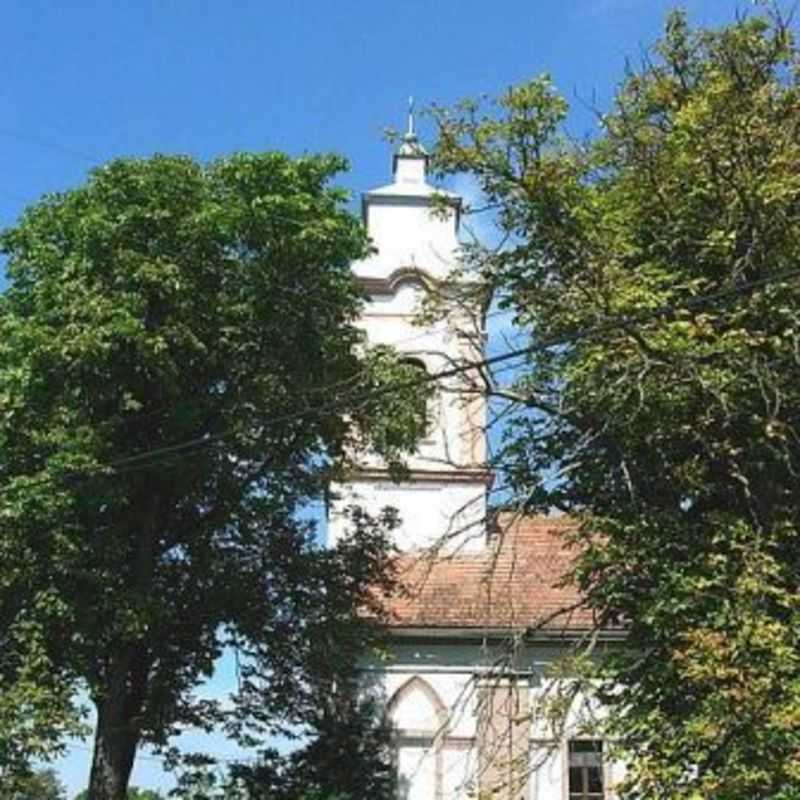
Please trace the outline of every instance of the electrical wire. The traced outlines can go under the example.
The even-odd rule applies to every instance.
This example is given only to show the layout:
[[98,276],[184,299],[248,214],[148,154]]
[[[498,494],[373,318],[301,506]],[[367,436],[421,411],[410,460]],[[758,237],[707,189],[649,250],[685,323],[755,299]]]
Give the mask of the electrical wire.
[[[673,316],[678,312],[714,303],[774,283],[800,277],[800,269],[794,269],[745,283],[732,288],[692,298],[679,306],[663,306],[644,313],[607,321],[566,335],[539,342],[529,346],[511,350],[492,357],[454,367],[415,379],[381,387],[371,393],[372,397],[382,395],[393,389],[411,388],[457,376],[471,370],[495,365],[543,351],[552,347],[565,345],[633,323],[647,321],[664,316]],[[170,447],[154,449],[150,451],[110,462],[107,466],[114,468],[130,466],[143,458],[174,454],[187,447],[207,446],[224,438],[226,434],[222,433],[214,437],[201,437]],[[307,409],[307,410],[272,418],[264,424],[275,425],[290,420],[303,418],[309,414],[331,413],[331,410]],[[238,758],[234,756],[208,753],[217,763],[254,763],[257,759],[249,757]],[[164,763],[166,758],[157,754],[139,753],[137,759]],[[69,743],[66,749],[92,752],[91,748],[83,744]]]
[[[404,381],[391,382],[351,397],[340,398],[328,404],[310,407],[265,419],[259,425],[259,430],[305,419],[325,416],[351,409],[353,403],[368,402],[393,392],[420,387],[452,378],[473,370],[491,367],[518,358],[544,352],[554,347],[563,346],[626,326],[676,314],[750,292],[763,286],[800,277],[800,269],[793,269],[745,282],[731,288],[690,298],[678,306],[666,305],[627,316],[609,319],[595,325],[579,329],[569,334],[554,337],[484,359],[463,362],[459,365]],[[238,428],[232,427],[215,434],[206,434],[171,445],[162,446],[114,459],[99,467],[98,471],[126,472],[152,468],[161,458],[187,456],[214,445],[239,432]],[[26,483],[25,488],[55,482],[56,476],[46,476]],[[85,474],[77,473],[58,476],[63,480],[84,478]],[[315,391],[330,393],[337,385],[333,384]],[[0,496],[9,490],[5,486],[0,492]],[[346,400],[348,404],[345,409],[342,404]]]
[[[651,310],[644,314],[611,320],[575,332],[571,334],[557,337],[476,361],[468,361],[456,366],[403,381],[386,384],[355,398],[355,402],[375,399],[396,391],[420,387],[454,377],[473,370],[490,367],[517,358],[545,351],[557,346],[564,345],[635,322],[652,319],[711,303],[723,298],[741,294],[767,284],[793,277],[800,277],[800,268],[749,282],[733,288],[690,299],[679,307],[664,306]],[[134,463],[150,456],[181,451],[186,448],[205,447],[220,441],[237,432],[233,427],[217,434],[198,437],[174,445],[158,448],[112,461],[107,466],[113,468]],[[327,406],[315,407],[289,413],[266,420],[258,426],[264,428],[314,416],[326,416],[341,408],[341,400]],[[325,387],[317,391],[329,392],[332,387]]]

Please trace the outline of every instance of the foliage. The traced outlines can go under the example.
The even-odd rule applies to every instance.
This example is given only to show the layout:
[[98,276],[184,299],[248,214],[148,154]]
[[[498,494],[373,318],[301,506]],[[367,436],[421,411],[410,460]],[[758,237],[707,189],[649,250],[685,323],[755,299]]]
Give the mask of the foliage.
[[[39,201],[0,240],[8,259],[9,287],[0,301],[0,546],[4,566],[0,580],[0,678],[16,706],[0,706],[3,743],[22,729],[30,739],[13,754],[19,763],[52,748],[75,719],[74,688],[85,685],[98,713],[90,795],[122,799],[138,743],[164,748],[181,725],[208,727],[226,721],[242,737],[250,711],[259,731],[291,724],[304,705],[302,674],[313,658],[335,660],[370,637],[354,613],[371,602],[364,588],[385,581],[387,520],[356,519],[354,539],[333,552],[320,552],[312,524],[298,514],[308,500],[321,495],[329,469],[366,436],[391,458],[414,442],[413,418],[380,422],[385,383],[394,375],[388,355],[365,353],[355,322],[363,299],[348,266],[368,250],[364,228],[343,208],[344,194],[327,184],[344,163],[332,155],[291,159],[272,153],[234,156],[203,166],[184,156],[115,161],[93,172],[85,186]],[[237,647],[246,666],[237,717],[229,720],[219,704],[191,695],[226,646]]]
[[360,698],[352,691],[337,690],[325,697],[318,695],[319,707],[314,719],[308,719],[304,743],[288,753],[281,753],[273,747],[261,750],[256,761],[233,764],[224,772],[215,771],[208,765],[181,774],[178,786],[171,794],[181,800],[355,800],[366,797],[388,800],[396,796],[395,769],[391,759],[389,731],[381,722],[376,706],[368,699]]
[[[44,620],[30,618],[17,620],[15,625],[0,629],[0,723],[0,785],[5,793],[25,792],[31,776],[30,765],[35,759],[50,757],[61,751],[63,739],[68,735],[77,735],[84,731],[81,721],[81,711],[72,704],[72,686],[68,670],[54,671],[47,638],[47,626]],[[51,612],[55,604],[50,593],[44,592],[34,602],[36,614]],[[5,626],[11,615],[4,608],[0,612],[0,621]],[[13,566],[7,562],[1,583],[12,573]]]
[[639,69],[629,68],[610,112],[599,116],[603,132],[591,142],[576,145],[560,132],[568,108],[545,77],[511,89],[494,104],[468,101],[453,109],[433,109],[440,133],[436,157],[441,172],[472,172],[495,212],[503,247],[470,253],[472,270],[530,334],[531,349],[515,383],[497,392],[516,403],[517,413],[498,461],[525,510],[561,510],[580,518],[574,577],[601,626],[626,626],[627,644],[599,662],[600,695],[615,709],[607,730],[631,762],[625,797],[752,799],[797,797],[800,792],[800,504],[797,490],[800,465],[800,171],[800,64],[791,31],[779,15],[743,18],[721,31],[691,31],[682,13],[668,18],[665,36]]
[[[159,792],[155,790],[143,789],[133,786],[128,788],[126,796],[126,800],[165,800],[164,796]],[[84,790],[75,796],[74,800],[88,800],[88,790]]]
[[312,731],[308,743],[286,756],[274,750],[263,752],[257,765],[244,765],[231,771],[232,784],[238,786],[245,800],[303,800],[322,799],[357,800],[365,797],[388,800],[396,796],[394,765],[391,760],[389,733],[386,727],[382,726],[378,709],[369,699],[358,699],[352,691],[331,691],[327,697],[318,696],[319,705],[315,718],[309,721]]
[[48,768],[37,770],[19,779],[16,786],[8,796],[9,800],[65,800],[65,790],[53,769]]
[[[396,797],[395,772],[391,750],[390,730],[385,723],[381,698],[372,696],[356,666],[366,650],[364,641],[347,642],[345,626],[339,626],[329,644],[317,642],[302,659],[306,684],[302,693],[295,690],[295,695],[306,701],[296,709],[294,730],[287,731],[282,752],[273,746],[256,750],[256,740],[252,741],[255,758],[232,764],[223,769],[211,759],[200,758],[183,770],[171,795],[184,800],[352,800],[368,797],[378,800],[392,800]],[[252,693],[253,705],[257,706],[268,679]],[[331,652],[339,650],[339,658],[331,659]],[[372,648],[381,646],[376,640]]]

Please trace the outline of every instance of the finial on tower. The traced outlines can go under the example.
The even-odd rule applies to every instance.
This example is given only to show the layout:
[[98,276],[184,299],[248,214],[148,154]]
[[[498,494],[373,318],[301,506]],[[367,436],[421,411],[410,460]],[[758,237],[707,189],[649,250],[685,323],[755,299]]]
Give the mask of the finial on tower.
[[[420,143],[416,132],[415,121],[415,106],[413,97],[408,97],[408,109],[407,132],[402,136],[402,141],[393,158],[393,172],[397,180],[401,180],[405,182],[424,182],[429,158],[427,151]],[[398,165],[400,161],[407,165],[403,172],[403,176],[398,175]]]
[[415,129],[414,106],[414,100],[413,96],[409,96],[408,101],[408,125],[404,140],[408,142],[416,141],[417,139]]

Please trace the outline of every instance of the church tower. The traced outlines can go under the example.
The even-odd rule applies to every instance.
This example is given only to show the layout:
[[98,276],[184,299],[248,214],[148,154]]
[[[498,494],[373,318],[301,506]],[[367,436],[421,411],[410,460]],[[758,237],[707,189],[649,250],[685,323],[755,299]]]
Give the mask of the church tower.
[[[433,375],[464,362],[482,358],[482,348],[463,332],[473,323],[468,314],[451,313],[446,320],[423,325],[415,324],[417,312],[426,293],[442,285],[458,262],[461,198],[431,185],[428,181],[429,155],[418,139],[410,110],[407,131],[393,157],[393,182],[363,194],[362,205],[364,220],[376,252],[352,267],[369,298],[360,322],[371,345],[391,345],[411,364]],[[408,460],[409,476],[396,484],[379,458],[366,452],[356,457],[358,465],[345,482],[331,487],[334,499],[329,516],[329,540],[334,544],[346,531],[345,507],[356,504],[374,514],[389,505],[399,512],[401,522],[394,539],[400,550],[415,550],[442,543],[446,550],[474,550],[483,547],[485,530],[486,490],[490,476],[486,469],[484,432],[485,402],[480,393],[468,390],[475,377],[466,373],[435,382],[435,393],[428,406],[428,428],[415,453]]]
[[[486,468],[485,401],[474,370],[435,379],[436,392],[428,407],[429,426],[415,453],[407,459],[408,475],[398,484],[375,453],[353,453],[354,468],[333,488],[328,530],[333,544],[348,531],[347,505],[357,505],[375,514],[388,505],[398,511],[402,524],[394,531],[395,543],[406,554],[399,560],[403,590],[386,598],[385,652],[365,655],[360,669],[366,691],[382,701],[392,735],[399,795],[404,800],[467,800],[479,796],[508,800],[559,800],[566,797],[606,797],[616,773],[602,758],[602,742],[585,738],[584,708],[596,708],[576,700],[558,727],[549,723],[558,688],[547,672],[573,642],[585,642],[595,623],[591,610],[582,606],[576,588],[563,580],[572,568],[572,557],[563,540],[575,523],[566,517],[530,516],[513,512],[494,514],[491,535],[487,536],[486,495],[491,475]],[[483,357],[483,330],[474,330],[478,308],[456,307],[437,322],[419,323],[418,307],[428,292],[440,290],[449,297],[467,294],[450,279],[458,264],[461,199],[428,183],[428,155],[417,138],[411,115],[408,129],[393,157],[393,182],[363,195],[363,214],[376,252],[352,266],[368,297],[360,323],[371,345],[389,345],[432,377]],[[611,643],[620,631],[600,631]]]

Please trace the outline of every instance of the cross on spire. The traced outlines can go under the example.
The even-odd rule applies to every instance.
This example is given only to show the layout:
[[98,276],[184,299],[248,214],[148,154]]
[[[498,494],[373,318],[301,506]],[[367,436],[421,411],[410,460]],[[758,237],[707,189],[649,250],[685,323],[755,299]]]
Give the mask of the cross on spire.
[[408,101],[408,124],[407,131],[404,137],[405,141],[416,141],[417,139],[415,128],[414,107],[414,100],[413,96],[409,96]]
[[[427,171],[428,153],[419,141],[416,130],[415,119],[415,105],[413,96],[409,96],[408,100],[407,129],[398,148],[393,157],[393,172],[395,176],[395,182],[418,183],[424,183]],[[399,173],[397,169],[402,165]]]

